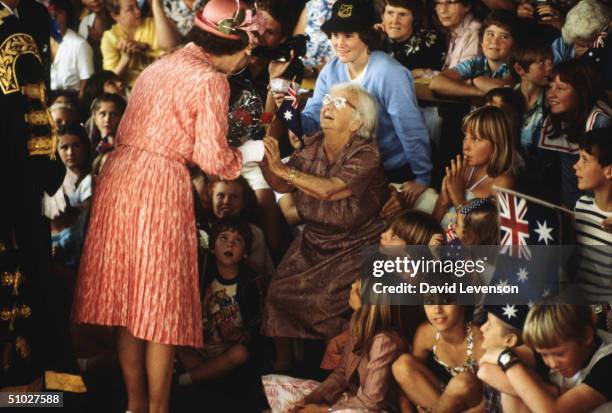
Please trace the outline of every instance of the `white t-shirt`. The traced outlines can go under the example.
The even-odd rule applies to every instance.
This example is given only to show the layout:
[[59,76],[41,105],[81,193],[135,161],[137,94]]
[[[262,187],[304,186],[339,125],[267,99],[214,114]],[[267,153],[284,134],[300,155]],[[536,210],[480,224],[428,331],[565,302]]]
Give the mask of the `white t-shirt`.
[[78,91],[80,88],[80,82],[87,79],[94,73],[93,60],[93,52],[87,41],[68,28],[60,44],[53,62],[51,66],[51,89],[56,90],[61,89],[74,90]]
[[90,13],[84,17],[81,21],[79,25],[78,31],[78,35],[84,39],[87,39],[89,32],[90,29],[93,25],[95,21],[96,15],[95,13]]

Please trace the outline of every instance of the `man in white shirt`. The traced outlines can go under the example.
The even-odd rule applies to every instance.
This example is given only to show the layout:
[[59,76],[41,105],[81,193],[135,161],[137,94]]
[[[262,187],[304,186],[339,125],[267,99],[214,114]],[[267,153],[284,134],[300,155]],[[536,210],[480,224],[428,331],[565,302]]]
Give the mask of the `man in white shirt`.
[[52,60],[51,71],[51,89],[56,90],[61,89],[78,91],[86,80],[94,73],[93,58],[93,52],[86,40],[67,27],[73,13],[72,7],[68,0],[50,0],[51,12],[54,16],[59,30],[62,36],[62,40],[59,44],[55,39],[51,39]]

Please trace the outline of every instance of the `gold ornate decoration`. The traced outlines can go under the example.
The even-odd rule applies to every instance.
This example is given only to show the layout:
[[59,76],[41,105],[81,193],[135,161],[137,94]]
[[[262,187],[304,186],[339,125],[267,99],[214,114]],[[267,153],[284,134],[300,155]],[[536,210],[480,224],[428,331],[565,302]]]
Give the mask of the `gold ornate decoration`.
[[19,57],[25,54],[33,54],[42,64],[42,60],[35,42],[32,36],[24,33],[17,33],[7,38],[0,46],[0,88],[4,94],[8,94],[20,91],[19,84],[15,70],[16,63]]
[[35,110],[25,114],[25,119],[26,123],[31,125],[38,126],[43,126],[48,125],[49,121],[48,115],[46,110]]
[[12,14],[7,8],[3,6],[3,8],[0,8],[0,26],[4,23],[3,21],[5,17],[11,16]]
[[21,89],[23,95],[27,98],[33,100],[39,100],[42,102],[46,102],[46,87],[43,81],[37,83],[32,83],[24,85]]
[[13,290],[12,295],[18,297],[19,287],[23,279],[21,272],[17,269],[14,273],[4,272],[0,278],[1,286],[10,286]]
[[27,143],[28,149],[30,155],[48,155],[53,154],[56,149],[55,138],[54,136],[43,136],[41,137],[33,137],[29,139]]
[[2,309],[0,312],[0,319],[3,321],[9,321],[8,331],[14,331],[14,324],[17,318],[27,318],[31,316],[31,308],[26,305],[22,305],[18,306],[15,306],[11,309]]

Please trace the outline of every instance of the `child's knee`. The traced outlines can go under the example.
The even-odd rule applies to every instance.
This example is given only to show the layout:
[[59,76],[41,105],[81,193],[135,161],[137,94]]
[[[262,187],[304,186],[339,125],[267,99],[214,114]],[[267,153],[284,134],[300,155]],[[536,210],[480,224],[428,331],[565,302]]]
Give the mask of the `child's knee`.
[[459,374],[451,379],[446,388],[446,391],[448,394],[455,395],[472,396],[478,393],[482,393],[482,387],[481,383],[478,379],[475,374],[467,372]]
[[228,355],[233,365],[238,366],[244,364],[248,359],[249,355],[249,351],[243,344],[237,344],[233,346],[228,350]]
[[392,365],[392,373],[396,381],[403,382],[410,376],[412,372],[416,371],[417,367],[418,361],[415,357],[409,354],[402,354]]

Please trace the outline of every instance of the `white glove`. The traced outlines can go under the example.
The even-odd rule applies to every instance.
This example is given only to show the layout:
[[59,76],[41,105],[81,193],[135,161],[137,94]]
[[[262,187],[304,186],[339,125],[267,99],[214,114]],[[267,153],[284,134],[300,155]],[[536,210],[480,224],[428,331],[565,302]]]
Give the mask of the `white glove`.
[[238,148],[242,154],[242,161],[243,165],[244,165],[250,162],[259,162],[263,160],[265,149],[263,141],[259,140],[257,141],[248,141],[239,147]]

